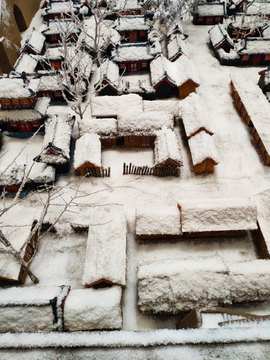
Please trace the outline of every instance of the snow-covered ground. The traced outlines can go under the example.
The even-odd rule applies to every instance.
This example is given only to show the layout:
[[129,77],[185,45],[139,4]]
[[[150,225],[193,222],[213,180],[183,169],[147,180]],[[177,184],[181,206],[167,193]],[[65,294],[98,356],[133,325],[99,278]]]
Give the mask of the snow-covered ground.
[[[80,190],[78,197],[56,226],[57,234],[47,234],[42,240],[39,251],[32,264],[31,269],[41,281],[38,286],[69,285],[74,289],[83,288],[82,280],[87,234],[75,234],[70,225],[71,222],[82,223],[87,217],[89,207],[104,204],[113,204],[122,205],[127,215],[127,285],[123,292],[123,333],[100,334],[105,343],[120,345],[126,341],[128,347],[139,347],[144,344],[145,333],[137,333],[135,346],[129,339],[136,336],[132,331],[167,329],[175,329],[179,316],[154,316],[141,314],[137,307],[137,265],[139,261],[178,257],[219,255],[226,261],[249,261],[257,258],[257,253],[249,233],[239,238],[184,239],[174,242],[138,242],[135,235],[135,209],[150,206],[154,207],[175,206],[183,200],[194,199],[210,199],[248,197],[270,188],[270,167],[265,166],[248,130],[235,110],[229,88],[230,74],[238,74],[244,78],[250,78],[254,83],[258,82],[260,67],[222,67],[209,49],[208,26],[195,26],[186,20],[184,30],[188,34],[187,45],[190,58],[194,61],[201,83],[197,91],[209,112],[209,121],[214,129],[219,162],[212,175],[195,175],[192,168],[190,156],[183,134],[183,129],[178,122],[174,130],[180,141],[183,158],[180,177],[159,178],[150,176],[122,175],[123,163],[153,166],[153,150],[106,149],[102,151],[102,166],[111,168],[111,178],[88,178],[82,180],[73,176],[58,178],[58,185],[63,185],[63,197],[68,200],[79,184]],[[153,336],[163,340],[154,344],[159,347],[149,348],[151,338],[145,349],[99,350],[21,350],[0,350],[0,359],[60,358],[65,359],[106,359],[145,359],[215,359],[219,357],[223,359],[266,359],[269,342],[247,344],[215,345],[178,345],[189,341],[187,335],[180,333],[175,343],[175,333],[147,333],[149,337]],[[16,343],[29,343],[38,346],[45,342],[47,347],[56,341],[55,346],[68,345],[80,338],[80,334],[54,334],[47,338],[41,334],[35,334],[32,338],[27,335],[0,335],[0,347],[15,347]],[[19,151],[25,141],[9,138],[4,143],[0,165],[5,165],[11,149]],[[246,305],[245,311],[263,314],[270,313],[270,303]],[[60,197],[55,200],[50,209],[49,220],[53,220],[64,206]],[[270,341],[268,334],[265,339],[261,334],[270,333],[268,329],[256,329],[250,333],[250,340],[255,341],[259,338]],[[88,346],[87,341],[94,341],[99,338],[99,334],[94,332],[89,334],[81,334],[81,346]],[[34,157],[39,150],[41,143],[39,138],[29,148]],[[38,199],[30,195],[24,201],[25,205],[36,206]],[[230,336],[241,341],[248,340],[234,329]],[[201,337],[215,339],[215,332],[203,333]],[[28,278],[25,286],[34,286]],[[50,106],[50,112],[56,111],[56,107]],[[196,344],[196,334],[192,332],[193,340]],[[29,157],[28,150],[22,156]],[[229,335],[224,333],[224,339]],[[171,343],[176,345],[164,346]]]

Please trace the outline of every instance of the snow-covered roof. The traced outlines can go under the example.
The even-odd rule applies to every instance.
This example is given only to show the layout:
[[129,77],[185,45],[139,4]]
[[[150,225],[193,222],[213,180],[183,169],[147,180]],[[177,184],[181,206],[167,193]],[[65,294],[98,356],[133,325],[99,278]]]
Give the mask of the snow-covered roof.
[[70,161],[70,147],[71,135],[75,117],[70,115],[69,113],[61,113],[57,114],[53,114],[48,117],[45,122],[45,134],[43,144],[43,149],[41,153],[35,160],[39,162],[44,162],[48,164],[58,164],[65,163]]
[[[120,43],[121,37],[118,31],[111,27],[111,21],[104,20],[100,25],[99,32],[99,38],[97,39],[98,43],[98,48],[105,51],[109,45],[115,46]],[[93,16],[89,17],[91,18],[85,21],[86,27],[84,31],[80,34],[79,38],[79,42],[84,46],[93,52],[95,48],[95,21]]]
[[155,41],[161,42],[163,40],[164,36],[164,34],[159,30],[154,28],[150,31],[148,31],[148,37],[147,35],[148,41],[153,42],[157,42]]
[[128,43],[126,44],[122,44],[116,47],[112,52],[112,60],[118,62],[146,60],[152,60],[154,56],[150,53],[150,49],[148,44],[146,43]]
[[155,93],[155,89],[152,85],[150,74],[151,73],[146,73],[142,74],[131,74],[123,76],[119,78],[119,83],[118,94],[121,93],[133,93],[144,94]]
[[181,56],[176,60],[172,63],[173,67],[174,77],[174,79],[178,87],[182,86],[185,83],[190,80],[191,81],[196,84],[196,87],[200,85],[200,81],[193,61],[190,59],[184,54]]
[[100,140],[99,135],[91,133],[86,133],[76,141],[75,151],[74,156],[74,168],[77,169],[81,166],[86,163],[90,163],[94,165],[96,167],[101,167],[101,144]]
[[174,61],[177,57],[183,55],[181,54],[185,54],[187,57],[188,55],[188,53],[187,46],[184,40],[182,40],[179,34],[175,34],[177,35],[173,35],[167,43],[168,58],[170,61]]
[[120,16],[115,20],[114,27],[117,31],[128,31],[137,30],[144,31],[142,30],[148,31],[150,28],[150,23],[148,19],[148,18],[143,15],[139,16]]
[[232,49],[234,48],[234,44],[223,24],[217,24],[211,28],[208,32],[209,32],[210,40],[212,44],[213,47],[216,48],[226,41],[230,45]]
[[270,105],[265,96],[262,92],[258,85],[254,83],[251,79],[243,79],[243,77],[239,77],[230,75],[235,88],[239,95],[251,120],[265,147],[268,153],[270,154],[270,126],[269,121]]
[[144,100],[143,103],[143,108],[145,112],[150,111],[163,111],[170,112],[176,117],[180,116],[179,115],[179,110],[180,100],[178,99],[172,100],[174,99],[170,99],[162,100],[164,99],[160,99],[158,100]]
[[93,117],[107,117],[116,116],[122,111],[130,111],[143,112],[143,103],[142,99],[139,95],[135,94],[127,94],[129,95],[116,96],[118,97],[107,96],[93,97],[91,103],[91,113]]
[[224,16],[226,13],[225,7],[224,3],[217,2],[207,3],[198,2],[197,6],[195,9],[196,14],[199,16],[205,17],[210,16]]
[[114,10],[117,11],[124,12],[129,10],[133,10],[140,9],[144,3],[144,1],[137,2],[139,1],[137,0],[115,0],[117,1],[113,1]]
[[270,38],[257,38],[247,37],[239,42],[238,44],[234,44],[237,50],[240,55],[249,54],[249,55],[256,54],[270,54]]
[[161,54],[157,56],[150,62],[150,71],[152,84],[154,87],[158,85],[162,80],[167,79],[173,86],[177,86],[174,77],[174,73],[172,63],[162,54]]
[[166,163],[167,161],[171,160],[179,165],[182,165],[182,156],[179,142],[177,138],[175,133],[170,129],[164,128],[156,133],[156,138],[154,146],[154,165],[159,166]]
[[113,118],[96,119],[94,118],[84,118],[80,120],[78,120],[78,124],[80,133],[80,137],[81,136],[87,133],[92,133],[97,134],[102,138],[107,138],[116,137],[117,135],[117,120]]
[[25,165],[18,165],[14,164],[7,169],[7,167],[6,166],[0,167],[0,184],[1,186],[20,185],[22,182],[24,178],[25,174]]
[[117,90],[118,89],[119,73],[119,68],[117,64],[113,61],[111,61],[108,57],[106,60],[102,62],[100,66],[98,68],[96,73],[95,84],[95,89],[100,90],[101,90],[104,85],[102,84],[103,82],[104,81],[110,85],[112,87]]
[[84,272],[82,281],[84,285],[90,286],[104,281],[110,283],[124,286],[126,282],[126,217],[125,213],[121,207],[113,205],[109,206],[98,206],[93,209],[90,214],[87,245],[85,257]]
[[39,89],[40,79],[38,78],[30,78],[25,81],[21,78],[17,77],[1,77],[0,80],[0,98],[3,99],[13,99],[28,98],[36,95],[36,94]]
[[71,20],[65,19],[60,19],[56,20],[52,20],[48,22],[48,25],[46,29],[42,31],[42,34],[47,35],[51,35],[63,33],[66,34],[78,33],[80,31],[79,30],[76,26],[75,22]]
[[44,46],[45,40],[46,39],[44,35],[39,31],[38,31],[34,28],[33,27],[32,31],[29,36],[26,40],[24,46],[24,50],[27,45],[30,49],[32,49],[36,54],[40,54],[41,53]]
[[136,235],[142,236],[143,235],[177,235],[181,236],[182,234],[180,222],[180,212],[177,206],[162,206],[161,208],[153,207],[141,207],[136,209]]
[[29,174],[31,175],[28,177],[27,183],[44,184],[48,184],[54,182],[55,180],[56,175],[56,171],[54,167],[52,166],[46,166],[44,163],[44,170],[39,173],[33,175]]
[[54,91],[61,90],[63,84],[61,84],[59,80],[59,76],[54,73],[56,72],[47,72],[44,74],[40,77],[40,84],[39,91]]
[[172,113],[155,111],[149,112],[136,112],[126,111],[118,114],[118,136],[124,136],[135,135],[140,136],[144,135],[153,136],[156,134],[156,131],[160,130],[164,127],[169,129],[173,129],[173,117]]
[[261,15],[269,15],[270,13],[270,4],[269,2],[259,1],[255,1],[248,7],[247,12],[248,15],[252,14],[256,15],[260,14]]
[[[25,242],[28,238],[34,221],[39,216],[40,212],[40,208],[31,207],[27,207],[19,204],[12,207],[6,212],[5,211],[1,217],[1,223],[0,228],[7,240],[11,243],[15,250],[19,251],[21,247]],[[8,279],[18,281],[21,265],[13,256],[8,254],[0,253],[0,278]],[[6,249],[6,247],[1,241],[0,246],[1,249]],[[0,307],[2,302],[3,304],[4,298],[3,296],[1,300],[1,293],[0,296]],[[17,302],[15,298],[9,300],[14,302]],[[8,176],[8,170],[5,175]]]
[[181,201],[182,217],[182,232],[207,232],[224,231],[247,230],[252,230],[257,229],[257,210],[255,205],[247,198],[224,198],[220,199],[213,199],[209,200],[205,199],[201,199],[186,201]]
[[20,74],[23,72],[25,72],[26,76],[28,74],[32,74],[35,72],[38,61],[38,59],[34,57],[27,53],[22,53],[18,59],[17,60],[13,68],[13,71],[16,73]]
[[107,329],[105,330],[117,329],[121,329],[122,325],[122,310],[121,306],[122,290],[121,286],[113,286],[109,288],[93,289],[77,289],[71,290],[65,302],[65,330],[71,331],[96,330]]
[[168,22],[168,24],[165,24],[167,33],[167,37],[170,37],[175,34],[178,34],[181,40],[185,40],[188,36],[189,35],[185,34],[183,29],[182,24],[181,18],[177,16],[172,22]]
[[1,110],[0,108],[0,121],[8,122],[9,121],[15,121],[22,122],[35,121],[40,120],[44,118],[47,112],[50,102],[51,99],[47,97],[43,97],[41,98],[37,98],[33,109],[23,109],[5,110]]
[[[4,307],[17,306],[40,306],[49,305],[53,299],[59,297],[63,300],[66,296],[69,288],[68,286],[33,286],[29,287],[13,287],[0,290],[0,308]],[[29,215],[36,212],[33,208],[31,212],[27,207],[27,215]],[[19,207],[21,211],[26,211],[26,207]],[[13,215],[17,218],[13,220],[18,220],[18,218],[15,214]],[[14,227],[18,224],[13,224]]]
[[188,142],[191,155],[193,164],[195,166],[204,162],[205,160],[210,159],[211,159],[216,166],[218,163],[218,158],[215,144],[214,139],[214,135],[212,136],[204,131],[200,131],[200,132],[193,136],[188,139]]
[[35,286],[29,287],[14,287],[0,290],[0,314],[1,318],[0,331],[1,333],[12,332],[19,333],[63,331],[63,307],[62,305],[69,291],[70,287],[68,286],[55,286],[51,287]]
[[194,135],[198,132],[202,130],[209,132],[211,134],[215,133],[214,132],[209,122],[209,115],[207,110],[202,101],[200,96],[194,93],[192,93],[179,103],[179,114],[182,119],[186,134],[188,138]]
[[52,2],[50,3],[50,7],[45,8],[42,13],[42,16],[45,16],[49,14],[57,14],[59,13],[64,14],[68,14],[74,12],[76,13],[78,10],[79,9],[78,6],[73,6],[75,5],[71,2],[65,2],[61,1],[63,2]]
[[262,301],[268,299],[270,295],[270,262],[267,260],[256,260],[244,262],[225,262],[221,257],[215,256],[210,257],[197,257],[178,259],[170,259],[147,262],[140,263],[138,269],[138,303],[140,310],[144,312],[163,313],[169,313],[173,314],[180,312],[191,310],[196,307],[203,306],[217,306],[236,303],[252,301]]
[[[59,60],[59,59],[63,60],[64,58],[64,48],[63,46],[59,46],[57,47],[51,47],[47,48],[45,55],[44,53],[44,58],[50,60]],[[74,48],[72,47],[70,47],[70,49],[73,49],[73,54],[72,54],[74,57]]]

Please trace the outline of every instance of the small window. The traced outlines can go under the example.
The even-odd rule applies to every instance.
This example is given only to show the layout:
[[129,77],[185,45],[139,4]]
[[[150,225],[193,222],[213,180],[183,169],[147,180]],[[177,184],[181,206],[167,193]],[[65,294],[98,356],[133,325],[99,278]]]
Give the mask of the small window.
[[132,41],[137,41],[137,31],[130,31],[129,40]]
[[142,31],[144,30],[140,31],[140,37],[146,37],[146,31]]
[[137,63],[131,63],[130,66],[130,71],[132,72],[136,72],[137,70]]
[[136,136],[132,135],[133,136],[128,136],[128,141],[130,142],[134,142],[132,143],[136,142],[137,138]]
[[242,60],[243,61],[248,61],[249,59],[249,55],[247,54],[245,55],[243,55]]
[[53,34],[55,35],[51,35],[51,41],[57,42],[57,35]]
[[270,61],[270,54],[266,54],[268,55],[265,55],[265,59],[263,60],[267,61]]
[[126,69],[126,64],[124,63],[120,63],[119,66],[119,68],[123,70]]
[[148,66],[147,62],[142,62],[141,64],[141,68],[145,68],[143,69],[147,68],[147,64]]
[[203,22],[204,18],[202,17],[198,17],[198,22]]

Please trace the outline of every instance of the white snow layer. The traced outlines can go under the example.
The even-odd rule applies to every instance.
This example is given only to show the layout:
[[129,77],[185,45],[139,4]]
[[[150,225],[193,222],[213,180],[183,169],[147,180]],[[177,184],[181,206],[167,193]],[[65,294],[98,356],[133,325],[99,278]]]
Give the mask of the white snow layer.
[[171,160],[177,163],[179,166],[182,165],[182,156],[179,142],[177,137],[175,133],[170,129],[164,128],[156,133],[156,138],[154,146],[154,162],[155,166],[159,166],[166,163],[167,161]]
[[145,112],[152,111],[163,111],[170,112],[176,117],[180,116],[179,115],[179,109],[180,103],[179,99],[177,100],[169,99],[165,99],[167,100],[143,100],[143,108]]
[[89,286],[103,281],[119,285],[126,285],[126,217],[125,213],[120,207],[114,206],[103,206],[101,207],[95,207],[90,214],[90,222],[85,260],[83,279],[83,284]]
[[118,114],[118,131],[120,136],[137,135],[137,136],[144,135],[152,136],[155,135],[156,131],[161,130],[163,127],[172,130],[174,126],[172,113],[162,111],[136,112],[129,111],[125,111]]
[[[1,216],[1,223],[0,227],[2,232],[6,238],[11,244],[16,251],[19,251],[20,249],[27,240],[30,234],[32,225],[35,219],[37,219],[39,215],[39,209],[28,207],[19,204],[11,208]],[[8,254],[0,253],[0,278],[5,279],[11,280],[18,281],[21,267],[21,265],[12,255]],[[8,249],[1,241],[0,246],[1,249]],[[25,252],[25,247],[22,253],[23,255]]]
[[200,164],[206,160],[211,158],[217,165],[218,161],[218,160],[216,148],[214,140],[214,135],[212,136],[207,133],[204,131],[200,131],[200,132],[188,139],[188,142],[192,159],[192,162],[194,166]]
[[155,86],[159,84],[162,80],[166,78],[171,84],[175,86],[176,85],[175,78],[175,74],[174,69],[172,64],[164,55],[160,54],[154,59],[150,62],[150,69],[152,85]]
[[181,235],[182,233],[180,223],[180,212],[177,206],[166,207],[162,206],[161,208],[153,208],[149,207],[139,208],[136,209],[136,234],[140,236],[143,235]]
[[209,122],[209,116],[208,112],[206,108],[203,104],[201,100],[200,96],[194,93],[192,93],[179,103],[179,114],[182,119],[186,134],[188,138],[189,138],[197,132],[203,129],[207,131],[213,135],[214,132]]
[[87,133],[93,133],[97,134],[102,138],[107,138],[116,137],[117,135],[117,120],[113,118],[106,118],[100,119],[90,118],[84,118],[78,121],[80,136],[82,136]]
[[40,80],[39,78],[34,78],[28,79],[25,83],[22,78],[8,77],[4,77],[0,78],[0,98],[2,99],[6,99],[6,98],[10,99],[27,98],[31,97],[35,95],[39,88]]
[[143,112],[143,100],[139,95],[135,94],[127,94],[129,95],[116,96],[118,97],[107,96],[93,97],[91,103],[92,117],[106,117],[117,116],[119,112],[124,111],[128,111]]
[[200,200],[182,201],[180,203],[182,214],[182,232],[203,232],[220,231],[243,230],[250,230],[257,229],[257,211],[256,206],[247,198],[237,198],[233,199],[228,199]]
[[148,31],[150,28],[150,24],[148,20],[145,16],[125,16],[123,17],[119,17],[115,20],[115,24],[114,26],[117,31],[128,31],[137,30],[144,31],[142,30]]
[[0,326],[0,332],[50,332],[54,330],[63,330],[63,313],[62,304],[67,295],[69,290],[69,286],[57,286],[51,287],[31,286],[33,287],[20,288],[14,287],[0,290],[0,315],[1,319]]
[[248,262],[226,262],[220,257],[200,258],[171,259],[140,263],[138,267],[138,303],[140,310],[144,312],[163,313],[169,313],[174,314],[178,312],[188,311],[198,306],[217,306],[220,304],[231,304],[235,302],[258,301],[262,301],[269,298],[270,294],[270,263],[266,260],[256,260]]
[[86,289],[76,289],[71,291],[65,302],[65,330],[72,331],[110,329],[120,329],[122,326],[122,317],[121,304],[122,290],[120,286],[113,286],[109,288],[93,289],[94,288]]
[[0,110],[0,120],[5,122],[12,121],[24,122],[42,120],[45,116],[50,102],[50,98],[44,97],[40,98],[37,98],[35,105],[33,109],[24,109],[4,110]]
[[270,128],[269,119],[270,107],[269,103],[259,87],[253,82],[249,79],[245,79],[235,76],[231,76],[232,81],[235,88],[240,97],[241,100],[244,105],[247,112],[253,124],[265,147],[269,155],[270,153]]
[[75,169],[79,168],[83,164],[88,162],[92,164],[96,167],[101,167],[101,144],[100,140],[99,135],[95,134],[90,134],[86,133],[76,141],[75,151],[74,156],[74,167]]
[[[74,120],[69,113],[60,113],[58,114],[54,114],[49,116],[45,123],[45,134],[43,144],[43,150],[38,161],[48,163],[64,163],[70,160],[70,148],[71,134],[73,126]],[[52,154],[49,149],[55,150],[57,147],[56,154]]]

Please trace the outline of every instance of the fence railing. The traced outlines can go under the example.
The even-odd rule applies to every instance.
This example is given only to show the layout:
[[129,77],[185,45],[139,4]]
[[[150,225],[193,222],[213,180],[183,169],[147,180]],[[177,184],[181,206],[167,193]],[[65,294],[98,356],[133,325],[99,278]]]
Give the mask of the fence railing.
[[131,163],[128,165],[125,163],[123,163],[123,175],[127,175],[131,174],[134,175],[149,175],[161,177],[170,176],[180,176],[180,168],[169,165],[165,166],[161,168],[144,166],[136,166]]
[[87,169],[87,171],[85,175],[85,177],[110,177],[110,167],[106,168],[100,167],[102,168],[91,168]]

